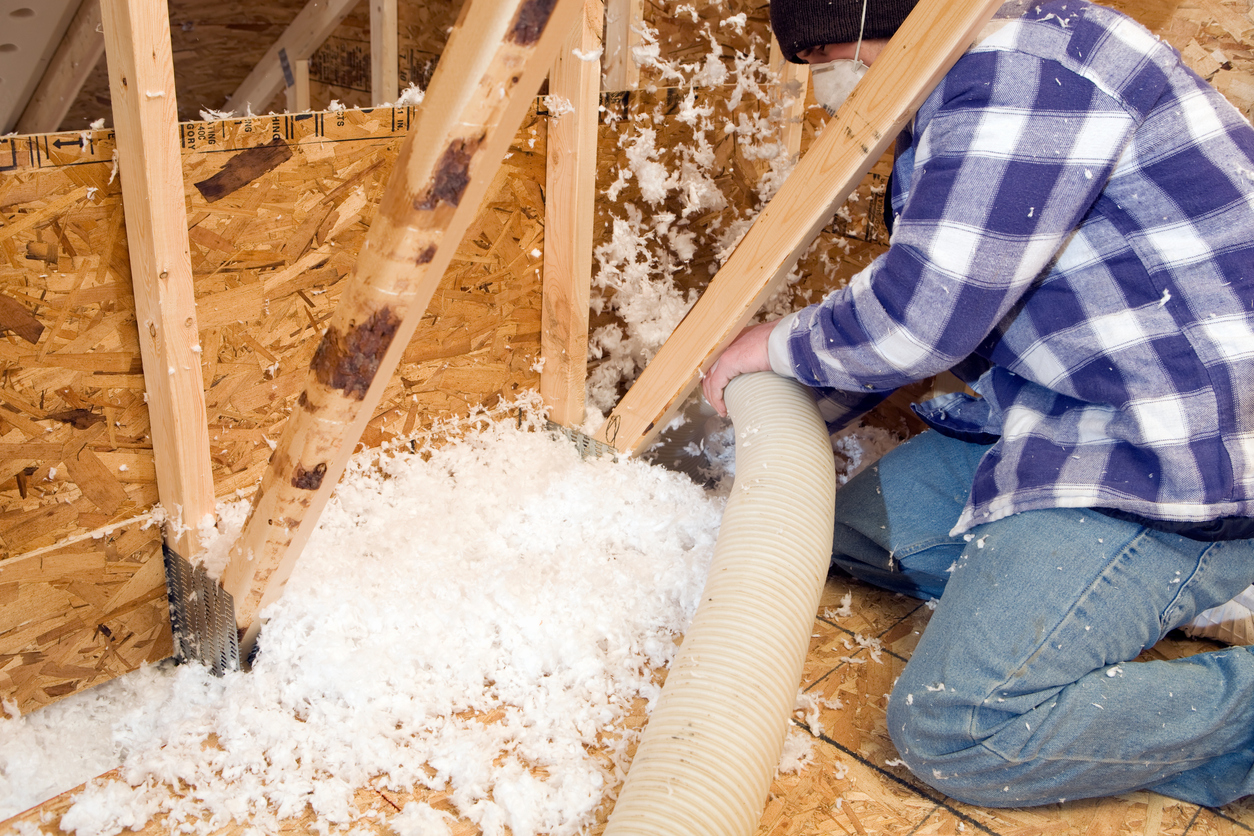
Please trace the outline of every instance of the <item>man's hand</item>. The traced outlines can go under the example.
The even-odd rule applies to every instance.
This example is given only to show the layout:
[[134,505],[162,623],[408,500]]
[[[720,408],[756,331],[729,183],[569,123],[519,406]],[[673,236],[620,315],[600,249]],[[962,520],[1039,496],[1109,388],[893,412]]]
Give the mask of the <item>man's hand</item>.
[[745,328],[729,345],[705,374],[702,383],[703,394],[708,403],[721,415],[725,416],[727,412],[723,397],[724,389],[731,379],[741,374],[771,370],[768,351],[769,336],[780,320]]

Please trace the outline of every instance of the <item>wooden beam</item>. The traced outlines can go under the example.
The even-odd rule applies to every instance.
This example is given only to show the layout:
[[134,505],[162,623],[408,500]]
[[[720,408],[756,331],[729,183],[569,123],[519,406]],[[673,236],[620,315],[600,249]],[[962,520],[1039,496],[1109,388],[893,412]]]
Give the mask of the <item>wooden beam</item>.
[[350,279],[312,361],[307,383],[263,478],[261,488],[222,577],[223,587],[234,596],[243,652],[256,640],[259,610],[278,597],[408,343],[460,241],[474,217],[527,109],[583,5],[577,0],[468,0],[452,33],[411,132],[407,136]]
[[102,18],[106,41],[113,112],[140,343],[160,502],[173,519],[166,527],[167,543],[189,560],[200,550],[198,524],[214,518],[215,508],[195,300],[193,289],[167,0],[102,0]]
[[395,103],[399,95],[399,45],[397,0],[370,0],[371,48],[371,102],[376,106],[387,103]]
[[912,114],[971,43],[1002,2],[994,0],[959,5],[945,0],[921,0],[849,98],[764,210],[700,299],[614,410],[597,436],[621,451],[643,451],[674,416],[703,373],[746,324],[886,149]]
[[82,0],[80,5],[40,81],[16,124],[16,132],[24,134],[37,134],[57,131],[88,77],[96,67],[105,50],[105,40],[101,27],[100,0]]
[[547,142],[547,173],[542,322],[542,365],[540,390],[553,421],[572,428],[583,424],[593,245],[593,234],[599,114],[600,64],[594,57],[600,49],[604,10],[601,0],[586,0],[583,13],[559,52],[549,76],[550,101],[564,112],[550,115]]
[[643,0],[607,0],[605,16],[604,59],[605,91],[636,90],[639,86],[640,76],[639,69],[632,56],[632,50],[641,44],[640,28],[643,24]]
[[228,100],[227,106],[236,113],[243,114],[250,108],[265,108],[286,85],[279,52],[285,52],[290,63],[309,59],[351,11],[357,0],[310,0],[307,4]]
[[787,60],[776,38],[772,34],[769,66],[777,81],[773,96],[773,106],[780,109],[782,140],[791,158],[797,158],[800,153],[809,77],[808,65],[793,64]]
[[309,60],[298,60],[290,63],[292,74],[292,83],[286,87],[287,107],[288,112],[304,112],[310,110],[311,104],[310,97]]

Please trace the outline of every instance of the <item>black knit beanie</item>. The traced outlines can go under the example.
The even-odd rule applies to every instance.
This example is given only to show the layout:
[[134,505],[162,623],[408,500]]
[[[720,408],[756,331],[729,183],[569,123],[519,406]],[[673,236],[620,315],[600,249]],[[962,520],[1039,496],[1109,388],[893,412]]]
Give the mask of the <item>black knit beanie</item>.
[[806,63],[797,57],[800,51],[820,45],[857,42],[861,31],[862,38],[889,38],[897,31],[918,0],[867,0],[865,29],[862,25],[863,0],[770,0],[771,27],[788,60],[794,63]]

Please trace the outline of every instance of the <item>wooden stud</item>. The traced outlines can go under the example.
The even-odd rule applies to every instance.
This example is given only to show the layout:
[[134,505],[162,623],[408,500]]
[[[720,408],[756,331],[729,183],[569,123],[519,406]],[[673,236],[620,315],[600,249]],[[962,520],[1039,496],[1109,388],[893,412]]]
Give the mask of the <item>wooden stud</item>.
[[58,129],[86,81],[104,54],[105,40],[101,30],[100,0],[82,0],[80,5],[31,98],[16,123],[16,132],[24,134],[49,133]]
[[613,411],[597,436],[621,451],[643,451],[674,416],[703,373],[746,324],[896,136],[898,132],[1001,5],[1000,0],[984,0],[971,4],[955,4],[942,0],[921,0],[846,102],[758,218],[699,300]]
[[552,105],[564,110],[568,103],[572,110],[550,115],[548,134],[542,330],[541,392],[552,421],[571,428],[583,423],[592,260],[600,81],[599,64],[594,58],[601,45],[600,32],[605,10],[600,0],[586,0],[582,16],[562,47],[550,73],[549,89]]
[[310,93],[309,60],[295,60],[291,65],[293,76],[293,84],[286,87],[287,103],[287,111],[292,112],[304,112],[311,109]]
[[222,577],[223,587],[233,595],[244,651],[256,641],[259,610],[278,598],[356,444],[373,413],[437,285],[478,208],[531,101],[582,6],[581,0],[469,0],[462,12],[399,157],[348,284],[314,356],[306,385],[262,480],[262,486]]
[[371,52],[371,103],[376,106],[387,103],[395,103],[399,95],[399,40],[397,0],[370,0]]
[[607,0],[605,13],[604,60],[605,91],[622,91],[639,89],[640,71],[633,58],[633,49],[641,44],[640,29],[643,25],[643,0]]
[[351,11],[357,0],[310,0],[249,75],[229,98],[228,106],[241,115],[251,108],[264,109],[286,85],[280,53],[285,53],[289,62],[308,60]]
[[160,501],[173,518],[166,531],[170,546],[189,559],[199,550],[198,524],[214,518],[215,506],[184,193],[168,12],[166,0],[102,0],[102,17],[106,39],[119,167],[121,175],[136,311]]
[[808,65],[794,64],[786,59],[776,39],[772,34],[770,50],[770,69],[777,79],[778,85],[775,90],[773,104],[781,110],[782,138],[790,158],[796,158],[800,154],[809,75]]

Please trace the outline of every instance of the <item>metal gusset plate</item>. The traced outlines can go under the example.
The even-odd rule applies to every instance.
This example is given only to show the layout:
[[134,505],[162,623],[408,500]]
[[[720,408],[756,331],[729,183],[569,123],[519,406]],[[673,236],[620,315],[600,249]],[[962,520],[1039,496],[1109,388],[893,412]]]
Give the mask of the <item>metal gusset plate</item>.
[[222,676],[226,671],[240,671],[238,637],[232,596],[215,583],[202,568],[193,566],[185,559],[163,545],[163,552],[175,655],[180,662],[196,661],[208,666],[215,675]]

